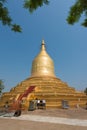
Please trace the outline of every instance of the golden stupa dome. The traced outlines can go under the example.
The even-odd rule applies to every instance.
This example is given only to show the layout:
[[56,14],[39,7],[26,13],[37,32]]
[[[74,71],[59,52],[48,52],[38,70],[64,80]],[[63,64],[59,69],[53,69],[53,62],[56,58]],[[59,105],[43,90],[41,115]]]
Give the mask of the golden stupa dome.
[[53,61],[49,55],[48,55],[46,51],[45,46],[44,40],[42,40],[41,49],[40,53],[36,56],[32,63],[31,77],[44,76],[48,76],[55,77],[54,69],[54,65]]

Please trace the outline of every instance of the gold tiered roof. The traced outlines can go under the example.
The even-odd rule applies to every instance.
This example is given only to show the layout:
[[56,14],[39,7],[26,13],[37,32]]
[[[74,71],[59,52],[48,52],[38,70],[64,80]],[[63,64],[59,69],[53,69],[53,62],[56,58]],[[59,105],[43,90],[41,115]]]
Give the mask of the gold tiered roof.
[[40,53],[36,56],[34,60],[33,60],[31,73],[31,77],[44,76],[50,76],[55,77],[54,69],[54,65],[53,61],[46,51],[45,46],[44,40],[42,40],[41,49]]

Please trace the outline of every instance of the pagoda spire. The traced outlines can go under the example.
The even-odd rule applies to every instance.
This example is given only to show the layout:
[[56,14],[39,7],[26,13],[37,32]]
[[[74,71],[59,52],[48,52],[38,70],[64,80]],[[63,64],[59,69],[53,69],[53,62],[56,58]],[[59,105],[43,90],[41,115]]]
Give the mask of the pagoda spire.
[[41,52],[42,50],[46,50],[45,47],[45,43],[43,39],[42,41],[41,48]]

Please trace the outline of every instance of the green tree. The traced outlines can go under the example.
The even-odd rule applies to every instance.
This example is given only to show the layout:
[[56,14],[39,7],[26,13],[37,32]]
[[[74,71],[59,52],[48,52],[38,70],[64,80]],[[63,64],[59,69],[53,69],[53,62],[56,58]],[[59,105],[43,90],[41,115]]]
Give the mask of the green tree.
[[[75,0],[75,1],[74,5],[70,8],[69,15],[67,18],[67,22],[72,25],[80,20],[81,15],[84,14],[85,14],[85,18],[82,24],[80,24],[86,27],[87,27],[87,0]],[[31,12],[32,12],[38,8],[39,7],[43,6],[44,2],[45,4],[49,4],[49,0],[25,0],[24,7],[30,11]]]
[[43,4],[49,5],[47,4],[49,4],[49,0],[25,0],[24,3],[24,8],[28,9],[30,13],[31,13],[39,7],[43,6]]
[[67,18],[67,22],[72,25],[80,20],[81,17],[84,13],[85,19],[83,21],[83,23],[81,23],[82,26],[87,27],[87,0],[76,0],[75,4],[70,8],[69,16]]
[[2,93],[3,88],[4,90],[4,85],[2,80],[0,80],[0,96]]
[[[78,22],[80,18],[83,13],[85,14],[85,18],[82,24],[83,26],[87,27],[87,0],[76,0],[74,5],[70,8],[69,15],[67,18],[67,22],[72,25],[77,22]],[[0,0],[0,20],[3,25],[6,25],[10,27],[12,31],[19,32],[23,31],[22,30],[22,27],[21,29],[20,25],[13,23],[13,19],[11,18],[9,14],[9,10],[7,6],[6,7],[8,0]],[[23,6],[24,8],[29,10],[30,14],[31,13],[37,9],[38,7],[42,7],[44,4],[47,5],[49,4],[50,0],[24,0]]]
[[87,96],[87,87],[84,91],[84,92]]
[[0,0],[0,21],[1,21],[3,25],[8,25],[11,29],[12,30],[16,32],[21,32],[21,27],[19,25],[15,24],[13,24],[12,19],[9,14],[8,7],[7,9],[6,4],[7,0]]
[[[8,0],[0,0],[0,20],[4,26],[5,25],[6,25],[10,27],[12,31],[19,32],[23,31],[22,30],[22,28],[20,27],[21,26],[13,23],[13,19],[11,18],[9,14],[9,10],[6,5]],[[29,10],[30,14],[31,13],[39,7],[43,6],[43,4],[47,4],[50,2],[47,0],[24,0],[24,4],[23,7]]]

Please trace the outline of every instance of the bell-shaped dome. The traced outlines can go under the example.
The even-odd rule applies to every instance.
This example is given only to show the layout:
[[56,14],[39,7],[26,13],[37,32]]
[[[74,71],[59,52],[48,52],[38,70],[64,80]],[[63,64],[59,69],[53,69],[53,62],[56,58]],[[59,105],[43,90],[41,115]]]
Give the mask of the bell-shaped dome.
[[55,77],[54,68],[54,64],[52,59],[51,58],[47,53],[45,49],[45,45],[44,40],[42,40],[41,49],[40,53],[36,56],[32,63],[31,77],[44,76],[48,76]]

